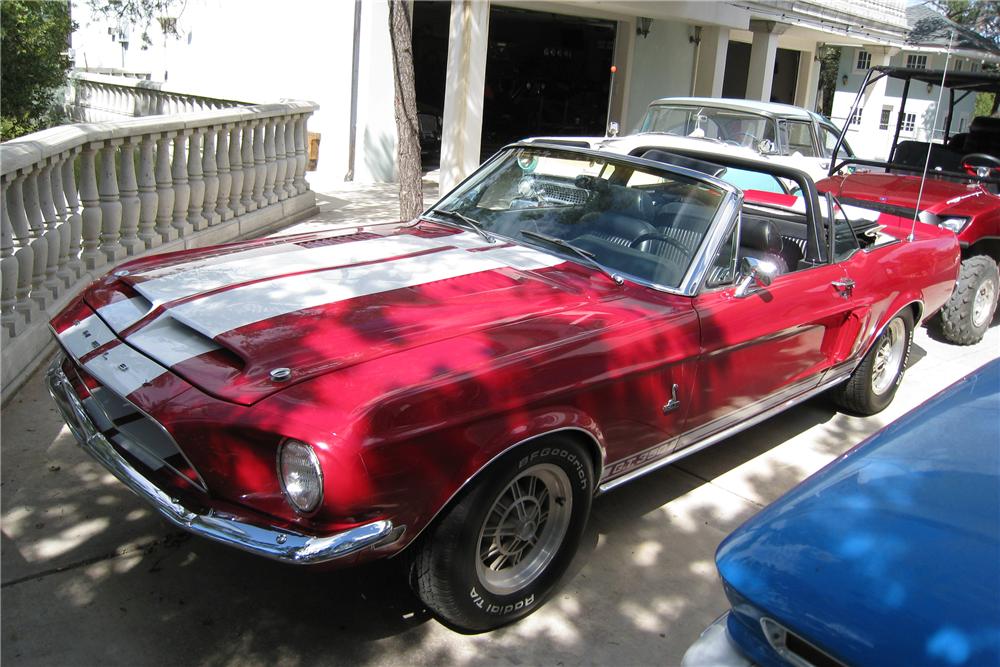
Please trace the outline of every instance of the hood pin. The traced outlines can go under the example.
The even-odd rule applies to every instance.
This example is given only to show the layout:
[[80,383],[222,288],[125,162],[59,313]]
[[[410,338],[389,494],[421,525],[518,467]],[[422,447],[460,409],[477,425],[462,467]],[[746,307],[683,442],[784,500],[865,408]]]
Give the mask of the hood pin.
[[270,370],[270,379],[274,382],[283,382],[289,380],[291,376],[291,371],[289,368],[281,367]]

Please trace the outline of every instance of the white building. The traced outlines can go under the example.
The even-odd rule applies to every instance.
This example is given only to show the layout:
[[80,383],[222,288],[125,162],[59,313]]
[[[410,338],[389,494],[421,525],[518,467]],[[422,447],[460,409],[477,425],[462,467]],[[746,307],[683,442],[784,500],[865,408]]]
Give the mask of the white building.
[[[458,181],[499,145],[530,134],[601,134],[610,118],[627,130],[634,126],[651,100],[667,96],[695,95],[781,101],[813,108],[820,74],[817,53],[823,45],[843,45],[846,60],[861,49],[877,58],[907,53],[905,0],[738,0],[722,2],[649,2],[630,0],[454,0],[450,2],[417,2],[412,5],[418,104],[443,120],[441,159],[443,188]],[[93,20],[83,2],[72,11],[81,28],[72,37],[77,67],[140,70],[178,90],[219,98],[263,102],[283,97],[315,100],[320,106],[309,127],[322,135],[320,171],[361,180],[393,180],[395,164],[394,92],[386,0],[327,1],[315,0],[186,0],[166,22],[175,25],[179,38],[165,37],[154,22],[152,49],[140,50],[138,35],[125,35],[126,49],[117,27]],[[835,114],[846,97],[837,96]],[[878,119],[880,110],[863,117]],[[859,76],[847,71],[849,83]]]
[[[880,65],[942,70],[947,66],[948,71],[978,71],[985,63],[1000,63],[1000,49],[978,36],[968,33],[922,5],[910,5],[906,10],[909,30],[907,43],[902,46],[883,46],[867,45],[842,48],[837,91],[834,96],[831,117],[841,127],[845,123],[868,68]],[[887,159],[898,123],[904,82],[898,79],[884,79],[868,87],[848,129],[847,141],[856,150],[876,159]],[[940,109],[937,104],[941,88],[913,81],[909,89],[900,129],[900,140],[941,141],[944,137],[949,104],[948,91],[944,92]],[[972,93],[956,103],[950,128],[952,135],[966,131],[972,118],[976,95]]]

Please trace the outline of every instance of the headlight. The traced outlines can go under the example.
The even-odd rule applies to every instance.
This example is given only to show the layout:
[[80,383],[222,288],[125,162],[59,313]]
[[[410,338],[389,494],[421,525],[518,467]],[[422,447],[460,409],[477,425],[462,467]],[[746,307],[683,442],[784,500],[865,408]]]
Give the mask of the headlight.
[[289,440],[283,443],[279,448],[277,464],[279,477],[284,494],[289,502],[297,511],[305,513],[316,510],[322,498],[322,473],[317,456],[311,447],[301,442]]
[[949,217],[941,220],[940,223],[940,227],[950,230],[957,234],[961,232],[970,222],[970,218],[966,217]]

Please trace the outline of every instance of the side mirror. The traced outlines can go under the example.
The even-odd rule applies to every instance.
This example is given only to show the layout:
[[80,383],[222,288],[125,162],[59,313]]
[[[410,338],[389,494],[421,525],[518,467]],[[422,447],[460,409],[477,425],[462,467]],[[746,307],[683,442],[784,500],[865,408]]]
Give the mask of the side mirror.
[[767,139],[765,139],[758,142],[757,147],[759,153],[767,155],[772,154],[776,154],[777,152],[776,148],[773,142]]
[[608,136],[615,137],[619,134],[619,125],[617,121],[610,121],[608,129]]
[[734,296],[738,298],[742,298],[752,293],[752,287],[758,287],[762,288],[769,286],[778,274],[777,266],[771,262],[750,257],[743,257],[740,263],[740,273],[741,277],[737,285]]

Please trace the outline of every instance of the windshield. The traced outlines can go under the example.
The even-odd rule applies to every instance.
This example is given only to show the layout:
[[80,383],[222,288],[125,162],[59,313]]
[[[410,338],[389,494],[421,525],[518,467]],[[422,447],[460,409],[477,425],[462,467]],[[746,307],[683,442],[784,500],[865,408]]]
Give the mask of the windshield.
[[776,144],[776,131],[774,121],[767,117],[743,111],[701,106],[654,105],[649,108],[635,133],[654,132],[686,137],[711,139],[734,145],[746,146],[758,151],[760,142],[765,141],[770,142],[771,151]]
[[707,181],[631,164],[624,159],[589,156],[555,149],[514,147],[480,170],[462,186],[427,212],[425,218],[456,226],[475,227],[502,242],[507,239],[599,269],[611,275],[665,287],[679,287],[725,197],[726,190]]

